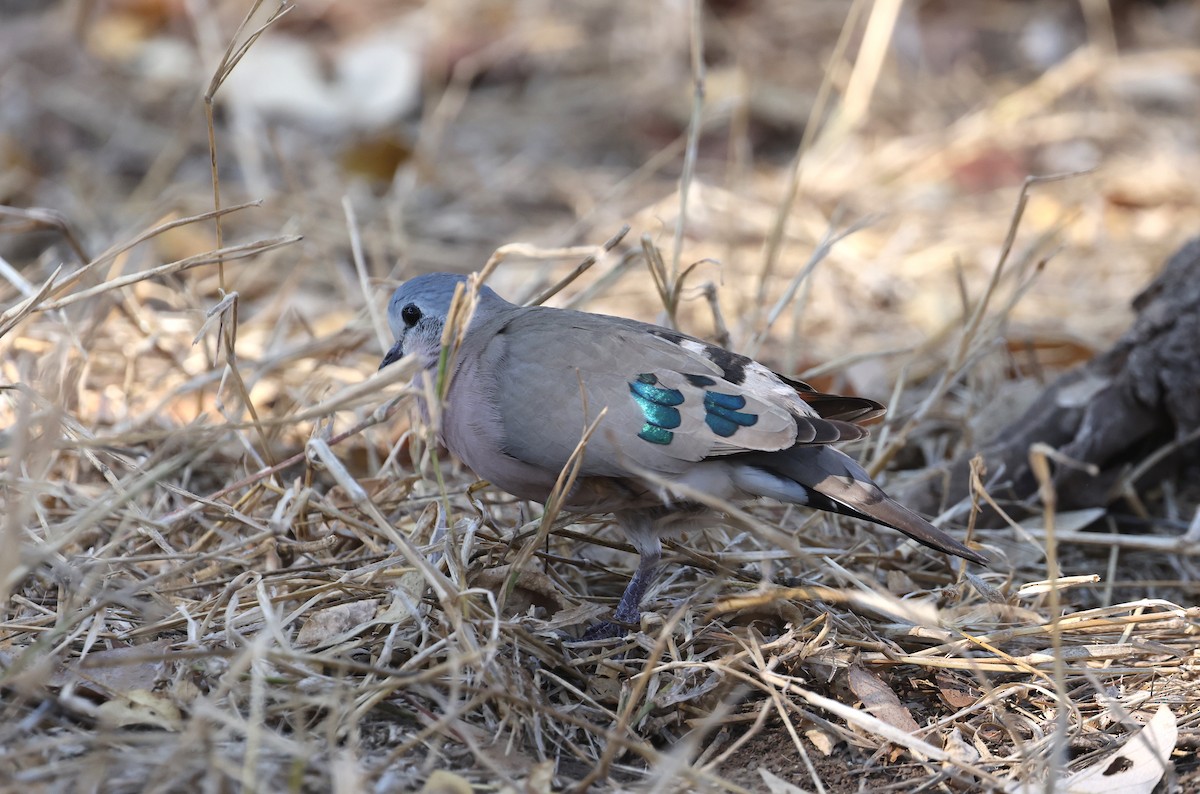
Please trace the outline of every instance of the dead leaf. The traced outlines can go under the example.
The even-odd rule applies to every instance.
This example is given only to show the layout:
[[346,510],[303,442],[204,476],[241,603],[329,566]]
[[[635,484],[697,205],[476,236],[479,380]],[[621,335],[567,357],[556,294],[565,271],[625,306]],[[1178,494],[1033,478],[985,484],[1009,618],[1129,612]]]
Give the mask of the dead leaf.
[[595,675],[588,678],[588,694],[601,703],[607,705],[619,703],[624,685],[617,668],[613,666],[606,666],[600,668]]
[[1070,776],[1065,783],[1068,794],[1151,794],[1163,776],[1169,764],[1169,759],[1178,739],[1177,719],[1164,704],[1149,722],[1139,731],[1131,736],[1122,748],[1110,756],[1093,765]]
[[380,602],[378,598],[340,604],[316,611],[310,614],[297,634],[296,644],[301,647],[311,647],[329,644],[374,619]]
[[87,656],[57,672],[50,681],[51,686],[63,686],[73,682],[80,689],[99,697],[119,696],[131,691],[148,689],[164,676],[171,642],[165,639],[151,643],[114,648],[91,652]]
[[906,732],[915,733],[920,729],[908,709],[902,705],[893,690],[879,678],[862,667],[855,665],[848,668],[847,677],[850,688],[869,713],[892,726]]
[[946,735],[943,745],[944,749],[953,757],[964,763],[973,764],[980,760],[980,753],[975,747],[965,741],[961,729],[956,726]]
[[[1165,705],[1160,707],[1152,719],[1140,730],[1131,736],[1122,748],[1095,764],[1068,776],[1052,788],[1065,794],[1152,794],[1167,769],[1169,758],[1178,740],[1178,726],[1174,715]],[[1046,784],[1039,782],[1021,782],[1012,791],[1016,794],[1032,794],[1046,790]]]
[[111,727],[124,727],[134,725],[147,725],[170,731],[180,731],[182,716],[180,711],[166,698],[144,689],[135,689],[120,695],[100,705],[97,710],[101,724]]
[[949,673],[938,673],[935,677],[935,683],[944,702],[953,709],[961,709],[971,706],[977,701],[981,694],[978,688],[968,681],[956,675]]
[[816,728],[805,731],[805,736],[821,754],[828,758],[833,753],[834,743],[832,737],[826,732]]
[[506,616],[526,614],[531,606],[539,607],[549,615],[553,615],[569,606],[552,579],[543,572],[535,569],[523,569],[515,572],[512,565],[504,565],[479,571],[471,577],[471,585],[500,592],[515,573],[515,582],[504,609]]

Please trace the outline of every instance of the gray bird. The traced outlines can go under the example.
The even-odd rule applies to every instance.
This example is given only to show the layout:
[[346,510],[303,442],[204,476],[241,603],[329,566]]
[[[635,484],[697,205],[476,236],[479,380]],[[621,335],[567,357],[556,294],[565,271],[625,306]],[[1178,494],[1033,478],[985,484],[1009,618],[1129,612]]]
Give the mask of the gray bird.
[[[893,528],[932,548],[984,564],[987,560],[886,495],[857,462],[828,444],[863,438],[868,432],[856,423],[882,414],[883,406],[870,400],[819,393],[805,383],[780,376],[754,360],[667,328],[623,318],[545,307],[520,307],[482,286],[470,324],[450,365],[440,431],[443,444],[479,477],[520,498],[544,503],[586,428],[605,407],[607,412],[586,446],[576,480],[561,506],[576,513],[611,513],[641,558],[613,616],[618,623],[637,624],[643,596],[655,577],[661,556],[661,533],[674,520],[695,515],[701,507],[662,485],[663,480],[726,500],[765,497],[859,518]],[[422,364],[422,377],[436,378],[446,317],[456,288],[465,277],[438,272],[413,278],[395,289],[387,311],[395,341],[379,368],[414,353]]]

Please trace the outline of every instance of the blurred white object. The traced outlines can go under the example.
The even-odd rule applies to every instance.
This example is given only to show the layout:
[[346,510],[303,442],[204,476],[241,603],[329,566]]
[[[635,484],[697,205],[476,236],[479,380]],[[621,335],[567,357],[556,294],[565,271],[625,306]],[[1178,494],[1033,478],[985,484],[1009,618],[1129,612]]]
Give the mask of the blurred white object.
[[414,25],[406,22],[342,44],[326,55],[313,43],[297,37],[269,32],[258,40],[235,68],[217,96],[241,111],[276,120],[287,120],[333,133],[355,130],[373,130],[394,122],[416,107],[419,101],[421,66],[420,37]]

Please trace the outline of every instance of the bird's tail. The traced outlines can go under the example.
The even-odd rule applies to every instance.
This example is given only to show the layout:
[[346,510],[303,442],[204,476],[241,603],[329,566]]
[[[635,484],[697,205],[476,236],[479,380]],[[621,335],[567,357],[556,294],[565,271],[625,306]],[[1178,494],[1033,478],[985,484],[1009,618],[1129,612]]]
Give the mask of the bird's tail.
[[830,446],[798,446],[785,452],[739,456],[735,477],[738,486],[746,492],[859,518],[895,529],[929,547],[979,563],[988,563],[987,558],[946,534],[912,511],[887,496],[852,458]]

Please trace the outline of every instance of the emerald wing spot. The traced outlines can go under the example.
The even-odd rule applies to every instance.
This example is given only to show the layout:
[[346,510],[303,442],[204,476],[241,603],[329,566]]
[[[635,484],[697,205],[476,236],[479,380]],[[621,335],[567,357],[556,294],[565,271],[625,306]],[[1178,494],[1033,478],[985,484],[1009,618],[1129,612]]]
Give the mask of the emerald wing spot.
[[652,374],[642,373],[629,384],[631,395],[645,418],[645,423],[638,434],[639,438],[651,443],[663,445],[670,444],[673,439],[672,430],[678,428],[681,422],[681,415],[676,407],[684,402],[684,396],[680,390],[658,386],[658,378]]

